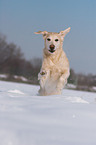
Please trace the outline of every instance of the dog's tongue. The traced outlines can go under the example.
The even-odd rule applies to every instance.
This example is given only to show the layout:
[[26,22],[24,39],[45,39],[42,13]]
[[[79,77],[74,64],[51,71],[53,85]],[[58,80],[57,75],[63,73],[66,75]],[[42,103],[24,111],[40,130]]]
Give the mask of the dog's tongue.
[[54,50],[48,50],[52,53],[56,51]]

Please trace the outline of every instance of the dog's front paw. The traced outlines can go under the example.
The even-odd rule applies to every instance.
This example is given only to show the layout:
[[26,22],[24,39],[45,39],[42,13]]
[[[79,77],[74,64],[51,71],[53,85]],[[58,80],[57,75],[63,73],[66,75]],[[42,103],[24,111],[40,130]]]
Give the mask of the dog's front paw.
[[43,71],[39,73],[42,75],[42,76],[46,74],[46,71]]
[[38,75],[38,80],[41,80],[42,77],[46,75],[46,71],[44,69],[42,72],[41,70],[39,74]]

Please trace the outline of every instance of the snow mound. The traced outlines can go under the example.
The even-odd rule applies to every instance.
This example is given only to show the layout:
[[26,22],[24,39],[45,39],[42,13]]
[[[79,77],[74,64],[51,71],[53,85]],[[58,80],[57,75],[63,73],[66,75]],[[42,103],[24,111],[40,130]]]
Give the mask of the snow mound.
[[85,99],[83,99],[79,97],[66,97],[66,100],[73,103],[85,103],[89,104],[89,102],[84,100]]
[[15,90],[17,89],[13,90],[9,90],[8,93],[14,93],[24,95],[24,93],[19,90]]

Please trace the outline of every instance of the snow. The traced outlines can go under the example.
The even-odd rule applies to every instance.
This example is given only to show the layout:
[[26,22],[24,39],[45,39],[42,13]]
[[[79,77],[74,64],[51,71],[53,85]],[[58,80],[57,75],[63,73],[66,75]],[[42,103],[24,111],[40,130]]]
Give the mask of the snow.
[[12,93],[20,94],[24,94],[24,93],[20,91],[15,89],[16,90],[10,90],[7,92]]
[[96,86],[93,86],[92,88],[95,92],[96,90]]
[[28,80],[28,79],[22,76],[13,75],[15,76],[14,77],[15,79],[19,79],[25,82],[29,81]]
[[37,86],[25,84],[6,82],[0,81],[0,145],[96,145],[96,93],[93,93],[78,91],[64,89],[62,95],[56,96],[38,96],[38,92],[39,86]]
[[4,74],[0,74],[0,78],[2,79],[6,79],[7,77],[8,76]]
[[[28,79],[22,76],[13,75],[13,78],[18,80],[18,79],[24,82],[28,82]],[[0,74],[0,78],[3,79],[8,79],[8,75],[4,74]]]
[[76,85],[71,84],[67,84],[67,87],[72,89],[76,89]]

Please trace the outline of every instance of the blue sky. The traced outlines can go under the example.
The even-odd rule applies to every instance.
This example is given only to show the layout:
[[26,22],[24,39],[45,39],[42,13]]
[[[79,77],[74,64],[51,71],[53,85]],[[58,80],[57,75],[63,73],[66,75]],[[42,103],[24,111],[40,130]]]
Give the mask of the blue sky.
[[40,0],[42,1],[36,0],[0,0],[0,32],[5,35],[6,35],[9,42],[13,42],[19,46],[20,46],[22,51],[27,59],[31,59],[37,57],[42,57],[42,50],[44,47],[44,43],[41,35],[36,35],[33,33],[39,30],[45,30],[49,31],[58,32],[65,29],[69,27],[71,27],[71,31],[70,32],[65,38],[63,48],[67,55],[70,63],[70,67],[74,69],[76,71],[74,72],[91,73],[96,74],[96,28],[95,30],[96,24],[96,0],[46,0]]

